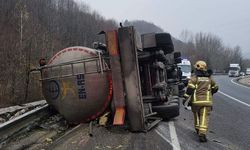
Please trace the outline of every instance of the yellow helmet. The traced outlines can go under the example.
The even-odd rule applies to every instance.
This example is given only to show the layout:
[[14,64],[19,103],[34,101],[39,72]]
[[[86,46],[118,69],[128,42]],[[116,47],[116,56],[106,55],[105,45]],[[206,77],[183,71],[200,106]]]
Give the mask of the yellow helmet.
[[202,61],[200,60],[196,62],[194,66],[197,70],[199,70],[206,71],[207,69],[207,65],[205,61]]

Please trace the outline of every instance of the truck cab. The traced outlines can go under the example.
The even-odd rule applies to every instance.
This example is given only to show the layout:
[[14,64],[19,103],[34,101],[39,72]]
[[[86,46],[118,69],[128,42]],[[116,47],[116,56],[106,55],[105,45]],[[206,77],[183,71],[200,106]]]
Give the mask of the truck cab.
[[228,75],[230,77],[239,77],[240,76],[240,72],[241,68],[239,64],[230,64]]

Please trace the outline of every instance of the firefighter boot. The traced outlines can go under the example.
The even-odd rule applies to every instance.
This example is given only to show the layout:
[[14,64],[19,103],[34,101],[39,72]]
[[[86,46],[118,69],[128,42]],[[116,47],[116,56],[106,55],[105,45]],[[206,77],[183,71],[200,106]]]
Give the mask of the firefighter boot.
[[207,139],[205,134],[200,134],[199,137],[200,142],[207,142]]
[[199,129],[195,129],[197,134],[199,134]]

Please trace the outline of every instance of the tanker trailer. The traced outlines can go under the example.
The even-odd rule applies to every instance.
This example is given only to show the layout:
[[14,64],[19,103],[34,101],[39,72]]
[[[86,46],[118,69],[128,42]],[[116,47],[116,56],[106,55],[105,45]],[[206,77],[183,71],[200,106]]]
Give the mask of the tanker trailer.
[[111,100],[112,96],[112,87],[111,78],[109,72],[109,68],[102,57],[101,52],[96,50],[85,47],[70,47],[60,51],[52,57],[49,61],[47,65],[41,67],[42,82],[43,92],[45,98],[50,105],[51,105],[70,122],[74,123],[85,122],[94,119],[102,114],[109,104]]

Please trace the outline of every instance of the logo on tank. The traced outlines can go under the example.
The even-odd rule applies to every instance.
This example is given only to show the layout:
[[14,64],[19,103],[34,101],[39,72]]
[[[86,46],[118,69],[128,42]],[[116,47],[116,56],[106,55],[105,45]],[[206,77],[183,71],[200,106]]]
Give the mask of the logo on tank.
[[57,99],[59,95],[60,91],[60,88],[58,82],[54,80],[51,80],[51,82],[50,80],[47,88],[47,91],[49,95],[49,97],[51,97],[53,99]]

